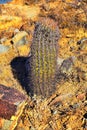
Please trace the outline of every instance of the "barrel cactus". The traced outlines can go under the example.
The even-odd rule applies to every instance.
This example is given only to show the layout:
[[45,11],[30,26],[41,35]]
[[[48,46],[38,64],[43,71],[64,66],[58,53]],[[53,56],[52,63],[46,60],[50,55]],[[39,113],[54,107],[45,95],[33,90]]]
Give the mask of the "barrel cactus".
[[30,93],[37,95],[41,95],[43,97],[47,97],[51,96],[53,92],[54,92],[56,88],[55,83],[56,78],[55,78],[57,70],[57,63],[58,47],[59,31],[57,26],[53,20],[47,19],[45,21],[45,19],[40,22],[38,22],[36,23],[34,32],[33,39],[31,47],[31,55],[28,59],[27,64],[28,71],[29,87]]

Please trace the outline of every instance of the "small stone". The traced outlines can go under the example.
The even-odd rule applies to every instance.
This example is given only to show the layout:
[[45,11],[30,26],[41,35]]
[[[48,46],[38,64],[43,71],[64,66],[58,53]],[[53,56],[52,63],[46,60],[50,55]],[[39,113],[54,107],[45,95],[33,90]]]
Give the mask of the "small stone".
[[58,113],[56,109],[53,114],[56,115]]
[[86,99],[85,98],[85,93],[82,93],[77,95],[77,99],[82,100]]
[[8,52],[8,51],[10,48],[11,47],[7,46],[0,44],[0,54]]
[[4,37],[0,39],[0,43],[3,44],[7,39],[8,38]]
[[64,59],[58,57],[57,59],[57,63],[58,67],[60,67],[64,60]]
[[87,64],[87,54],[82,54],[84,55],[80,55],[78,58],[78,60],[79,60],[85,64]]
[[27,38],[26,38],[28,35],[28,33],[24,31],[21,31],[19,32],[12,38],[11,43],[15,45],[15,46],[19,46],[23,45],[27,43]]
[[80,107],[80,103],[76,103],[74,104],[73,105],[73,109],[75,109],[79,107]]
[[14,35],[15,34],[19,32],[19,29],[17,27],[14,31]]
[[70,57],[64,60],[61,65],[60,68],[61,73],[66,73],[64,74],[70,75],[72,71],[74,63],[75,57],[73,56],[74,57]]
[[81,50],[87,50],[87,38],[82,38],[81,40],[76,43],[79,45],[80,45],[79,48]]

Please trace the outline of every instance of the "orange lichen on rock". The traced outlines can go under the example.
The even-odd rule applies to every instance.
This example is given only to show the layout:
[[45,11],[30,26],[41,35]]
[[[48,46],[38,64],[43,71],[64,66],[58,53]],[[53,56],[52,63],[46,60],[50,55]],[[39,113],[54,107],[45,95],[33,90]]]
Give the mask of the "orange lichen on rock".
[[23,18],[14,16],[2,15],[4,16],[0,16],[0,30],[8,29],[13,26],[13,27],[17,27],[22,25],[22,19]]

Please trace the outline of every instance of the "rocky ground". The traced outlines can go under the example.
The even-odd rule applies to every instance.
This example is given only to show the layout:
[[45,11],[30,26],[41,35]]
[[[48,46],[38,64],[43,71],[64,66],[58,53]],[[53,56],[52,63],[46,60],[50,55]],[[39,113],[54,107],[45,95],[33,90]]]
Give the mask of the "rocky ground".
[[[36,0],[38,1],[24,0],[20,1],[12,0],[14,1],[7,3],[9,4],[0,5],[0,83],[8,87],[15,88],[25,95],[27,96],[27,103],[24,104],[23,110],[14,128],[16,130],[87,130],[87,1],[85,0]],[[35,22],[40,20],[41,17],[48,17],[54,19],[57,23],[59,27],[60,33],[60,39],[58,43],[59,48],[58,52],[58,56],[57,63],[58,61],[59,72],[57,76],[57,87],[56,91],[50,98],[42,100],[40,97],[34,97],[31,100],[26,91],[27,84],[25,66],[26,59],[30,52],[30,46],[32,42],[32,37],[34,29]],[[0,127],[2,127],[2,120],[0,123]],[[0,129],[4,130],[3,128]]]

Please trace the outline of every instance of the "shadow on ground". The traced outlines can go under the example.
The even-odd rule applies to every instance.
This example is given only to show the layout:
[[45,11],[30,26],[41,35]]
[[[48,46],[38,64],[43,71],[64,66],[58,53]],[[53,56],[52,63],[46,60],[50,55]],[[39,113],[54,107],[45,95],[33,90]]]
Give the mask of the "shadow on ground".
[[29,78],[29,73],[31,72],[27,71],[26,66],[26,61],[28,60],[29,62],[29,57],[15,57],[11,62],[10,64],[12,69],[12,73],[13,73],[15,79],[17,79],[19,83],[20,83],[22,87],[27,93],[28,95],[29,93],[31,97],[33,92],[32,91],[32,90]]
[[[13,73],[15,79],[17,79],[17,81],[21,84],[22,88],[26,91],[28,95],[32,97],[34,94],[34,88],[31,76],[30,59],[32,57],[27,57],[19,56],[21,57],[16,57],[12,60],[10,64],[12,69],[12,73]],[[56,85],[60,83],[62,82],[60,81],[66,80],[67,80],[67,79],[66,75],[65,75],[61,73],[60,72],[59,70],[57,74],[56,73],[55,81],[53,81],[57,84]]]

